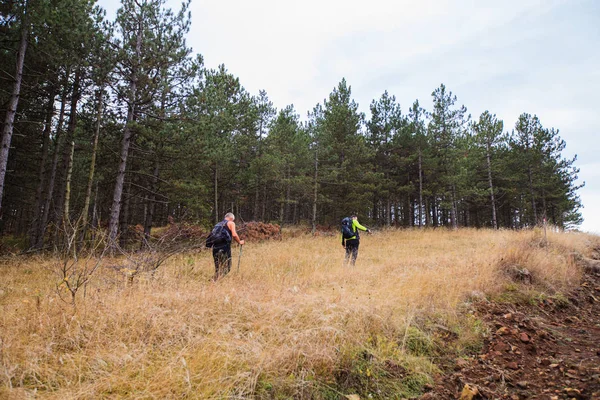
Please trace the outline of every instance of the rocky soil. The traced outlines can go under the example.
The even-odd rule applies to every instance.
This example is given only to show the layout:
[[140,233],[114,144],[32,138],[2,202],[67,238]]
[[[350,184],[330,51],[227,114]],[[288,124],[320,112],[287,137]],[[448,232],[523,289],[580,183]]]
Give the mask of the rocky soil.
[[541,298],[530,304],[524,305],[504,304],[483,302],[477,305],[477,315],[490,326],[492,333],[486,341],[483,352],[477,357],[453,360],[449,367],[451,372],[441,377],[436,386],[421,398],[426,399],[459,399],[463,400],[480,399],[600,399],[600,272],[594,268],[588,268],[579,287],[564,298]]

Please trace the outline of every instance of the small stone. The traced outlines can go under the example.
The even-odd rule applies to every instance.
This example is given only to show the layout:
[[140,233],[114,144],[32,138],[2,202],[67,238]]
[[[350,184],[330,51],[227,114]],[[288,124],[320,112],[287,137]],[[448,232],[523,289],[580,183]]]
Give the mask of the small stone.
[[568,388],[568,387],[564,389],[564,392],[569,396],[577,397],[581,395],[581,391],[577,389],[573,388]]
[[575,352],[579,353],[582,351],[579,349],[575,349]]
[[520,381],[516,384],[519,388],[523,389],[527,389],[528,385],[528,382],[526,381]]
[[559,364],[555,363],[551,364],[550,363],[549,367],[554,369],[555,368],[559,367]]
[[506,367],[513,370],[517,370],[518,368],[518,364],[515,362],[510,362],[506,364]]
[[524,332],[522,334],[521,332],[519,339],[520,337],[521,342],[526,343],[530,342],[530,339],[528,335]]
[[476,396],[479,394],[479,393],[476,387],[472,387],[467,384],[465,384],[461,393],[459,400],[471,400]]
[[494,350],[499,352],[503,352],[508,350],[510,347],[509,345],[502,341],[498,341],[494,346]]
[[508,328],[503,326],[504,327],[500,327],[496,332],[496,334],[500,336],[505,335],[509,333],[509,329]]
[[542,359],[540,362],[541,365],[544,366],[550,366],[548,365],[552,364],[551,360],[547,359]]
[[513,319],[513,315],[510,313],[508,313],[503,316],[503,317],[508,320],[512,320]]

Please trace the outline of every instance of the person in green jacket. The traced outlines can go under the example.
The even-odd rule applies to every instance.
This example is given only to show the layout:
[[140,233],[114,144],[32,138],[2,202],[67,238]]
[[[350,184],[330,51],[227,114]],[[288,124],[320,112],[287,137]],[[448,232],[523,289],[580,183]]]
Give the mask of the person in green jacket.
[[363,226],[358,222],[356,214],[351,215],[352,221],[352,230],[356,235],[352,237],[345,240],[342,234],[342,245],[346,251],[344,264],[346,265],[351,257],[351,265],[354,266],[358,255],[358,251],[360,242],[360,238],[359,231],[365,231],[368,233],[372,232],[369,229]]

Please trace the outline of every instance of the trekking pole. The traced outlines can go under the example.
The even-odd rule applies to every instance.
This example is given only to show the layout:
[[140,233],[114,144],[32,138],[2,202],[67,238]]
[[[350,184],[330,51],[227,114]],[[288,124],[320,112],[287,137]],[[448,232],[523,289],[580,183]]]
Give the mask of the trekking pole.
[[240,250],[239,255],[237,269],[238,274],[240,270],[240,266],[242,254],[243,245],[240,245]]

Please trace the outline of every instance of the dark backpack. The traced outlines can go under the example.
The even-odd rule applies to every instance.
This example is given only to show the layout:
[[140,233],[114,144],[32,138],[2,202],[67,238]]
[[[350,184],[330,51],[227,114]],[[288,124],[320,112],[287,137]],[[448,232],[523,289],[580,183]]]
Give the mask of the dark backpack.
[[344,239],[349,239],[355,236],[357,236],[356,235],[355,231],[354,233],[352,227],[353,226],[353,222],[352,218],[348,217],[347,217],[342,220],[341,225],[341,232]]
[[210,248],[216,246],[225,244],[231,242],[232,238],[227,226],[228,221],[225,220],[215,225],[211,233],[206,240],[206,247]]

